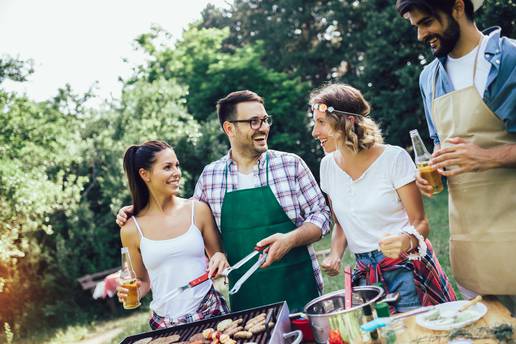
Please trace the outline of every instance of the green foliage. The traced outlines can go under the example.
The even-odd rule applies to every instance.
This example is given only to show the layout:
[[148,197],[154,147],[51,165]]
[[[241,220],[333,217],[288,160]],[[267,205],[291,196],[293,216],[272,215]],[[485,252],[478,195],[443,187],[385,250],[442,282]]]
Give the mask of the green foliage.
[[[372,0],[312,1],[290,0],[271,1],[259,0],[235,0],[233,6],[225,11],[206,9],[200,27],[220,27],[224,25],[231,28],[230,35],[224,42],[225,46],[233,49],[262,41],[267,50],[262,59],[266,67],[309,81],[312,87],[317,87],[328,81],[339,81],[351,84],[360,89],[373,106],[373,117],[381,123],[387,142],[404,146],[410,143],[408,133],[409,129],[418,128],[423,134],[427,133],[418,87],[418,76],[424,65],[432,60],[429,49],[416,41],[415,31],[406,20],[400,17],[391,1]],[[494,25],[501,25],[505,36],[515,37],[516,6],[513,0],[507,1],[487,1],[478,13],[477,25],[482,29]]]
[[33,72],[32,61],[24,61],[7,56],[2,56],[4,57],[0,57],[0,85],[5,79],[9,79],[15,81],[26,81],[27,76]]
[[75,174],[74,167],[80,159],[76,154],[78,149],[79,135],[73,124],[76,119],[58,112],[51,104],[46,103],[36,104],[22,97],[13,96],[0,91],[0,108],[4,109],[0,114],[3,124],[0,128],[0,215],[0,301],[2,305],[0,311],[1,319],[9,324],[13,332],[18,332],[17,321],[28,316],[28,310],[19,305],[25,305],[45,296],[45,290],[37,285],[44,286],[51,276],[40,275],[45,249],[39,243],[40,239],[52,236],[57,229],[51,218],[58,213],[73,212],[80,200],[80,191],[87,178]]

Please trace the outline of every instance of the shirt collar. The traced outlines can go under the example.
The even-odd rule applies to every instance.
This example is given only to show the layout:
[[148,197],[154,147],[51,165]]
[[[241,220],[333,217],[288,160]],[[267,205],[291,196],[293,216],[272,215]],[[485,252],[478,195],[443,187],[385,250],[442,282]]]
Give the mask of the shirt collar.
[[490,56],[491,58],[496,55],[500,54],[499,42],[501,34],[501,29],[499,26],[495,26],[487,29],[482,32],[487,36],[488,36],[488,42],[486,46],[485,54]]
[[[236,164],[236,162],[232,159],[231,154],[231,150],[232,152],[231,148],[223,158],[223,161],[228,162],[228,166],[230,166],[233,164],[237,165]],[[267,152],[262,153],[258,159],[258,167],[261,168],[265,166],[266,156],[266,154],[270,151],[265,151]]]

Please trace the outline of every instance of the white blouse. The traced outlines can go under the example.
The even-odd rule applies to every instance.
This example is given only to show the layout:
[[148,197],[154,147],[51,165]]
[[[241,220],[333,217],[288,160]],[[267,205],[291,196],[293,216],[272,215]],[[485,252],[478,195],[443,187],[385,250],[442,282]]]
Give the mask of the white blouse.
[[381,154],[366,170],[359,178],[353,181],[351,177],[339,167],[335,160],[336,152],[328,154],[322,159],[320,167],[321,189],[330,197],[334,213],[345,233],[349,249],[354,253],[364,253],[379,249],[378,242],[388,234],[397,235],[401,233],[403,228],[410,225],[407,213],[397,194],[396,189],[414,181],[416,173],[416,167],[408,153],[400,147],[388,145],[384,145],[384,150]]

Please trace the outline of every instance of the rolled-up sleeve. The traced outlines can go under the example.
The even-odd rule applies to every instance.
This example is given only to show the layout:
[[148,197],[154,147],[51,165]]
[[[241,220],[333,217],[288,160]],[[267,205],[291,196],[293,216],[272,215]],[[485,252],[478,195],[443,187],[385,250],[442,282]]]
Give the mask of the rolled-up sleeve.
[[330,210],[326,203],[325,199],[313,175],[307,165],[302,159],[298,159],[297,171],[296,175],[299,187],[296,194],[304,218],[304,222],[312,223],[321,229],[321,236],[324,236],[330,232]]

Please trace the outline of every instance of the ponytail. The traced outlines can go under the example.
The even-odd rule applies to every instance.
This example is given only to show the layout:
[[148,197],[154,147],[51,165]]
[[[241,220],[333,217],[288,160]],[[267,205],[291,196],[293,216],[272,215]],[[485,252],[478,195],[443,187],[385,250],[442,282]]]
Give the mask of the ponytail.
[[171,149],[170,145],[164,142],[158,141],[149,141],[139,145],[131,145],[126,151],[123,160],[123,165],[127,178],[134,208],[133,212],[136,216],[140,211],[146,207],[149,201],[149,189],[139,174],[139,170],[143,168],[149,171],[155,160],[155,155],[159,152],[165,149]]

